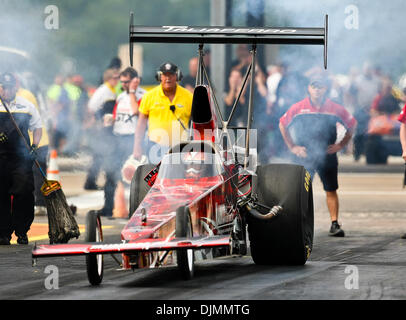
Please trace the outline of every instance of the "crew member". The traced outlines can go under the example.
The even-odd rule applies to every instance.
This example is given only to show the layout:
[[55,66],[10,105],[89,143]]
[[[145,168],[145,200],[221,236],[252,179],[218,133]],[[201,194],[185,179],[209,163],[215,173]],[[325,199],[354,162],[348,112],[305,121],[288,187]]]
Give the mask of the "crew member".
[[114,140],[114,145],[106,156],[104,166],[106,174],[106,182],[104,187],[105,201],[104,206],[99,213],[102,216],[112,217],[114,205],[114,198],[117,182],[120,177],[121,169],[128,157],[132,154],[134,141],[134,135],[139,112],[138,113],[139,104],[143,96],[146,91],[139,87],[140,79],[136,70],[128,66],[120,75],[120,81],[122,85],[123,92],[117,98],[113,113],[111,116],[113,129]]
[[[304,166],[310,172],[312,179],[316,171],[318,173],[323,184],[323,187],[326,192],[327,204],[332,223],[329,233],[330,236],[343,237],[345,234],[338,223],[339,201],[337,193],[338,185],[337,173],[338,171],[338,161],[336,153],[344,147],[350,140],[356,125],[356,119],[342,106],[335,103],[326,97],[329,86],[329,79],[324,75],[315,75],[310,80],[308,87],[309,97],[306,98],[291,106],[281,118],[279,127],[283,138],[288,148],[294,156],[294,161]],[[336,126],[338,122],[344,125],[346,129],[345,137],[339,142],[337,142],[337,131]]]
[[[110,136],[110,132],[106,132],[103,123],[105,114],[111,114],[117,97],[115,89],[119,81],[120,75],[118,69],[107,69],[103,75],[104,82],[93,94],[88,103],[88,119],[86,125],[88,129],[88,141],[94,161],[88,171],[85,184],[83,189],[90,190],[97,190],[98,188],[96,181],[98,175],[102,164],[103,156],[110,150],[110,146],[106,143]],[[100,135],[107,135],[106,140]]]
[[[402,148],[402,157],[406,162],[406,105],[405,105],[402,110],[398,118],[398,119],[401,123],[400,128],[400,140]],[[404,239],[406,239],[406,233],[404,234],[403,234],[401,238]]]
[[47,102],[52,121],[52,127],[50,128],[51,148],[55,149],[61,152],[66,144],[69,131],[71,126],[70,115],[70,102],[68,93],[63,86],[64,78],[60,75],[56,75],[54,80],[54,84],[47,90]]
[[[243,76],[240,69],[232,69],[228,81],[228,90],[224,98],[224,103],[227,110],[227,114],[231,113],[231,111],[235,101],[239,94],[243,84]],[[244,121],[246,117],[248,105],[247,87],[245,87],[234,113],[233,117],[230,123],[231,126],[239,127],[244,125]]]
[[196,83],[196,75],[197,77],[199,59],[198,57],[194,57],[189,60],[189,74],[185,76],[182,80],[181,85],[192,93],[194,92],[194,90]]
[[13,74],[9,73],[0,74],[0,95],[2,100],[8,107],[28,144],[30,140],[28,134],[29,130],[33,132],[33,142],[31,146],[31,153],[27,149],[22,137],[20,136],[2,103],[0,105],[0,121],[1,125],[0,134],[0,245],[9,245],[12,233],[15,232],[18,244],[28,244],[28,240],[27,233],[34,219],[34,183],[32,167],[33,165],[32,154],[40,143],[42,132],[42,125],[40,116],[35,106],[25,99],[16,95],[17,89],[16,79]]
[[[41,216],[42,215],[47,215],[45,198],[40,189],[44,182],[43,176],[35,164],[34,163],[33,170],[35,190],[34,194],[35,198],[35,215]],[[40,143],[36,152],[38,161],[43,171],[46,172],[47,170],[47,163],[49,148],[49,137],[46,129],[43,123],[42,133],[42,137]],[[34,105],[41,115],[37,99],[32,92],[20,86],[15,96],[19,96],[26,99]],[[29,132],[30,140],[32,143],[33,139],[32,132]]]
[[149,91],[143,96],[139,110],[139,117],[135,133],[134,149],[133,154],[134,158],[139,159],[142,154],[142,141],[148,124],[148,139],[147,148],[150,163],[158,163],[163,156],[170,147],[180,142],[181,139],[185,140],[187,132],[184,131],[188,126],[191,113],[193,94],[176,83],[181,80],[181,73],[177,66],[172,63],[168,62],[161,65],[156,75],[160,85]]

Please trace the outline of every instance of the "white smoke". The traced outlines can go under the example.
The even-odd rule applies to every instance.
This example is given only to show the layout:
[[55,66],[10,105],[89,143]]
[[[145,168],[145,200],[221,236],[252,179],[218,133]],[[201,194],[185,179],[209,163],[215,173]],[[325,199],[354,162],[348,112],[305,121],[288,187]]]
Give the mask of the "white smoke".
[[[375,1],[345,0],[328,0],[324,1],[312,0],[297,0],[265,1],[265,25],[271,27],[275,26],[286,27],[323,27],[325,14],[329,15],[328,36],[328,68],[333,72],[347,73],[352,65],[361,67],[364,61],[368,60],[380,67],[385,71],[398,77],[406,66],[404,60],[406,45],[401,37],[404,26],[404,12],[405,2],[401,0]],[[289,62],[295,62],[298,70],[316,65],[322,65],[323,50],[321,46],[282,46],[280,52],[280,59]],[[246,0],[235,0],[233,4],[233,24],[244,24],[248,9],[253,16],[259,16],[257,1],[250,1],[248,6]]]

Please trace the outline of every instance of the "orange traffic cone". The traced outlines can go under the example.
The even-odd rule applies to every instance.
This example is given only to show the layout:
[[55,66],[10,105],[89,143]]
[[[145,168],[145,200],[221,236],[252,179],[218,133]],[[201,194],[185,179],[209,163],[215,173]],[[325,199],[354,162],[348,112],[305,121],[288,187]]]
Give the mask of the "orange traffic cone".
[[114,202],[113,217],[119,218],[123,218],[128,217],[128,212],[127,203],[125,195],[125,189],[123,184],[120,180],[117,184],[117,185],[115,193]]
[[50,154],[50,158],[48,167],[47,172],[47,179],[50,180],[60,181],[59,168],[58,169],[57,158],[57,152],[56,150],[52,150]]

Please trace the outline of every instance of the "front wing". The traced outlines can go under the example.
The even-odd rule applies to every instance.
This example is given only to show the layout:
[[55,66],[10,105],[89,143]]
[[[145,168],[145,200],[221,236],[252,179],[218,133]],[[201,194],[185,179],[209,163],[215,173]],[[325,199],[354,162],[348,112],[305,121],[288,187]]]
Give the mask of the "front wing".
[[230,246],[230,236],[220,235],[221,236],[197,237],[191,239],[183,238],[174,238],[170,240],[160,239],[149,239],[139,240],[135,242],[106,244],[108,243],[94,243],[72,244],[44,245],[36,245],[32,252],[32,257],[35,258],[47,257],[85,255],[94,254],[106,254],[123,253],[128,254],[145,251],[166,251],[184,249],[202,249],[220,247],[226,247]]

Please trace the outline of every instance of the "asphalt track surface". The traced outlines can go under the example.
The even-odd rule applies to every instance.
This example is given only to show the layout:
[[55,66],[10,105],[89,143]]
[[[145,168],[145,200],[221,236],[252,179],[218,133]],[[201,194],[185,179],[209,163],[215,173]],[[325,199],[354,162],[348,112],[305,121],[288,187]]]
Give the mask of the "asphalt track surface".
[[[106,255],[104,277],[101,286],[93,287],[87,282],[85,257],[48,258],[40,259],[34,268],[31,264],[31,251],[34,244],[4,246],[0,247],[0,299],[57,299],[80,300],[84,299],[143,300],[244,300],[345,300],[406,299],[406,241],[399,238],[406,230],[405,190],[401,188],[402,177],[401,173],[352,172],[339,174],[340,222],[347,235],[343,238],[328,237],[329,219],[321,184],[317,177],[314,182],[315,226],[314,248],[309,261],[303,266],[256,266],[250,256],[233,256],[198,262],[194,279],[187,281],[181,279],[176,267],[130,271],[121,271],[112,256]],[[121,229],[125,223],[125,219],[110,220],[103,218],[105,242],[119,241]],[[57,266],[58,276],[57,288],[46,289],[49,266]],[[78,218],[79,225],[84,223],[84,213],[79,211]],[[36,217],[36,223],[46,223],[46,217]],[[76,184],[82,187],[83,177],[78,175]],[[38,243],[47,243],[47,240],[38,240]]]

